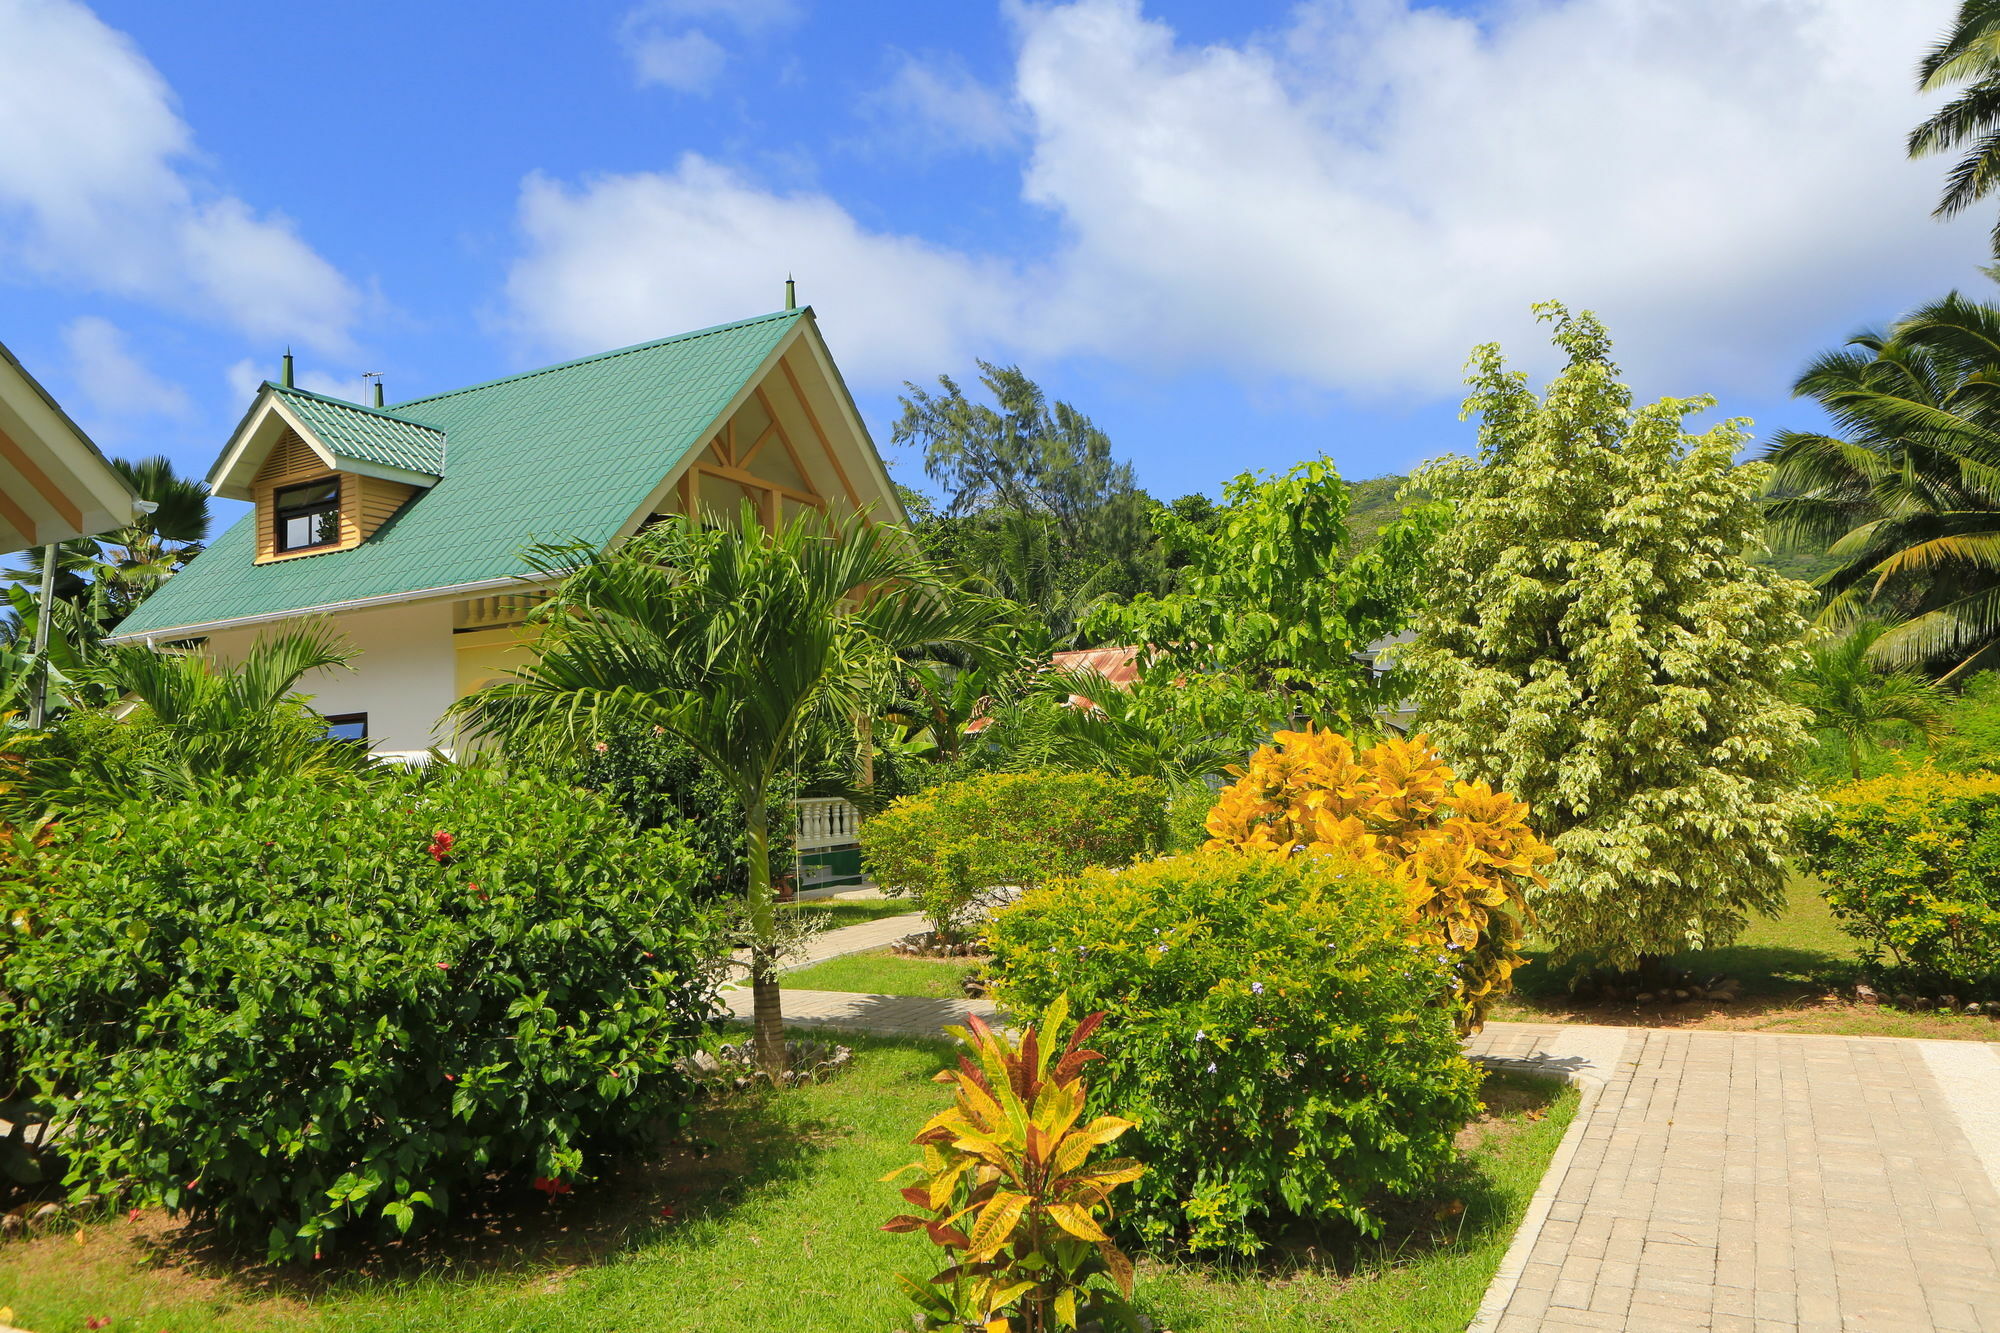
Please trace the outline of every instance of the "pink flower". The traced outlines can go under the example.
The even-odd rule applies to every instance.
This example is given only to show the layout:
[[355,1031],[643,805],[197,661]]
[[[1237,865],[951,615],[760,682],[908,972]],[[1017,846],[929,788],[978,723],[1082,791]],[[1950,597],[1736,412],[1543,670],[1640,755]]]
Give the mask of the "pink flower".
[[596,752],[601,754],[608,751],[608,743],[600,741],[593,744],[592,748]]
[[138,1208],[133,1208],[128,1211],[128,1221],[136,1222],[142,1214],[142,1210]]

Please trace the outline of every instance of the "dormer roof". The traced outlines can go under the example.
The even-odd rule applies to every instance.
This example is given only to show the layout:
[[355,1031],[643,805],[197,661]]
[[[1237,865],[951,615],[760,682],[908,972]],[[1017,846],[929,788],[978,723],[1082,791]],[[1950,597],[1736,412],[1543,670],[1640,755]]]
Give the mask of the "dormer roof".
[[208,477],[210,490],[229,499],[250,499],[250,484],[277,441],[289,431],[296,432],[329,469],[374,477],[420,487],[432,486],[444,476],[445,430],[388,409],[373,408],[266,381]]

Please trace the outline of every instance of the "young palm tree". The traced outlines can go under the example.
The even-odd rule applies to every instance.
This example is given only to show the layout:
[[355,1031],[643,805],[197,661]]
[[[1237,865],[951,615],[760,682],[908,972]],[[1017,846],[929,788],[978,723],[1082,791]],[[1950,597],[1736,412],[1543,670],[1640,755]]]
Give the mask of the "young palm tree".
[[753,937],[751,966],[757,1049],[764,1068],[781,1073],[785,1062],[777,977],[777,931],[769,861],[773,787],[793,764],[810,729],[851,723],[876,698],[897,654],[937,648],[977,649],[1003,617],[996,602],[966,594],[943,579],[900,530],[808,514],[767,534],[747,505],[735,527],[704,531],[684,520],[662,523],[610,552],[546,552],[541,563],[562,582],[538,615],[544,627],[537,663],[461,701],[453,710],[470,732],[527,754],[554,738],[575,745],[615,722],[657,726],[683,739],[729,783],[741,804],[749,848],[747,906]]
[[1897,725],[1908,725],[1929,740],[1940,732],[1949,700],[1942,688],[1911,670],[1881,671],[1870,661],[1870,649],[1885,630],[1878,622],[1862,621],[1842,638],[1816,646],[1806,667],[1797,675],[1795,698],[1814,712],[1813,730],[1840,739],[1848,757],[1852,778],[1859,780],[1864,747],[1885,739]]
[[1816,399],[1837,422],[1839,435],[1787,431],[1776,434],[1765,455],[1774,466],[1768,519],[1778,544],[1828,549],[1841,563],[1818,581],[1827,603],[1822,619],[1839,624],[1865,611],[1890,623],[1871,648],[1876,660],[1892,666],[1926,666],[1949,675],[1986,663],[2000,642],[2000,308],[1953,295],[1915,312],[1884,334],[1859,334],[1846,349],[1818,356],[1796,383],[1795,393]]
[[[1919,87],[1924,93],[1965,84],[1965,90],[1912,131],[1907,142],[1910,157],[1922,157],[1970,145],[1951,170],[1935,215],[1951,217],[1990,193],[2000,181],[2000,0],[1963,0],[1951,28],[1919,64]],[[1995,225],[1994,245],[2000,251],[2000,225]]]

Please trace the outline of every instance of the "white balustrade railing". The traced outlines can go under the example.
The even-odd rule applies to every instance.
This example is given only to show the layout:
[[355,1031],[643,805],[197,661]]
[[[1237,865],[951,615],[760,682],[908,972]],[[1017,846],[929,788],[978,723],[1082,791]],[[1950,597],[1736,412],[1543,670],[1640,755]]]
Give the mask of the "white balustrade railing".
[[795,847],[801,853],[833,847],[852,846],[858,842],[860,813],[851,803],[839,798],[808,798],[796,801],[797,824]]

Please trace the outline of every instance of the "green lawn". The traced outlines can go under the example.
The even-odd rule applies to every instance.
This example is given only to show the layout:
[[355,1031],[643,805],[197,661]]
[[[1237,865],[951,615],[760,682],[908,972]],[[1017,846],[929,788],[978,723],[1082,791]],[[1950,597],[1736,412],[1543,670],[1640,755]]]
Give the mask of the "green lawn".
[[[96,1318],[114,1333],[729,1333],[788,1328],[808,1333],[886,1333],[909,1320],[890,1274],[925,1271],[929,1247],[921,1235],[888,1236],[875,1228],[898,1204],[879,1176],[915,1155],[907,1139],[946,1095],[928,1079],[948,1054],[942,1045],[850,1037],[860,1058],[838,1081],[718,1109],[698,1126],[710,1149],[630,1164],[601,1185],[550,1201],[537,1195],[473,1219],[458,1233],[407,1252],[302,1274],[229,1264],[155,1212],[132,1222],[115,1212],[81,1230],[0,1245],[0,1305],[35,1333],[81,1333]],[[1517,1090],[1502,1090],[1499,1118],[1468,1129],[1469,1155],[1438,1201],[1415,1209],[1387,1243],[1355,1253],[1321,1245],[1315,1258],[1258,1273],[1141,1266],[1140,1301],[1161,1325],[1178,1333],[1276,1333],[1277,1329],[1442,1330],[1464,1328],[1574,1107],[1567,1093],[1538,1113]]]
[[804,914],[821,914],[828,918],[828,928],[837,928],[861,924],[893,916],[907,915],[917,911],[910,899],[831,899],[807,900],[784,906],[779,910]]
[[782,985],[789,989],[823,990],[940,998],[964,998],[963,979],[978,965],[969,961],[936,960],[902,957],[885,948],[835,958],[782,975]]
[[1983,1017],[1910,1013],[1827,998],[1828,992],[1850,987],[1861,975],[1854,941],[1841,929],[1814,881],[1799,876],[1789,883],[1787,909],[1776,918],[1754,917],[1733,946],[1678,956],[1672,961],[1703,979],[1713,976],[1733,977],[1743,985],[1743,1000],[1730,1006],[1697,1003],[1661,1006],[1572,1003],[1566,991],[1571,966],[1552,967],[1532,941],[1524,951],[1532,961],[1515,974],[1516,993],[1496,1006],[1492,1018],[1522,1021],[1569,1021],[1680,1026],[1843,1035],[2000,1040],[2000,1024]]

